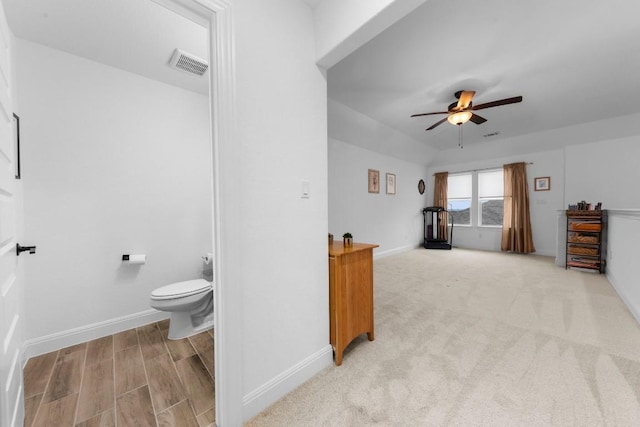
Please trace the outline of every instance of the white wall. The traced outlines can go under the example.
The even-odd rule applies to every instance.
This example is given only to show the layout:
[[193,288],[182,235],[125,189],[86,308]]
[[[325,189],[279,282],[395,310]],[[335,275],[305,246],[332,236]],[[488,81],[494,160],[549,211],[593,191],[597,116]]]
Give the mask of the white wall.
[[[235,70],[236,117],[237,121],[236,142],[222,148],[222,225],[227,285],[242,288],[242,329],[225,332],[241,335],[243,359],[242,381],[244,393],[244,419],[249,418],[332,362],[332,352],[329,343],[327,237],[327,127],[326,80],[315,64],[312,10],[299,0],[245,0],[234,4]],[[310,182],[310,199],[301,198],[302,180]]]
[[321,66],[328,68],[334,65],[342,59],[427,0],[369,0],[364,2],[356,0],[322,0],[316,8],[314,14],[316,59]]
[[566,147],[566,189],[565,204],[573,204],[582,200],[593,203],[603,202],[603,209],[640,209],[640,192],[638,188],[640,181],[640,134],[623,138],[611,139],[585,144]]
[[379,122],[336,101],[328,99],[328,129],[329,137],[355,145],[391,157],[425,165],[431,162],[438,151],[426,144]]
[[[563,237],[558,234],[558,211],[566,208],[568,204],[583,200],[594,202],[602,201],[605,208],[629,209],[640,207],[640,195],[635,188],[640,179],[640,173],[636,159],[640,157],[640,146],[638,140],[640,133],[640,115],[629,115],[521,136],[509,139],[501,139],[480,145],[466,144],[464,149],[454,148],[437,153],[429,169],[429,174],[440,171],[460,171],[494,166],[517,161],[530,161],[534,164],[527,167],[530,195],[533,235],[537,254],[553,256]],[[475,228],[465,229],[457,227],[454,244],[464,247],[499,251],[500,236],[497,230]],[[551,176],[551,190],[547,192],[533,192],[533,179],[540,176]]]
[[[554,256],[556,251],[557,211],[563,208],[564,200],[564,155],[563,150],[556,150],[536,153],[531,153],[506,157],[499,157],[471,162],[453,163],[449,165],[430,166],[429,170],[430,184],[427,188],[430,195],[430,200],[433,200],[433,173],[447,171],[451,173],[469,171],[479,169],[501,167],[505,164],[524,161],[534,163],[527,166],[527,176],[529,188],[531,223],[536,254],[541,255]],[[500,251],[501,228],[470,226],[454,226],[453,245],[459,247],[485,250]],[[551,190],[535,192],[533,184],[535,177],[547,177],[551,177]],[[461,152],[468,149],[465,147]]]
[[614,210],[608,212],[607,261],[606,269],[607,277],[638,322],[640,322],[640,281],[638,277],[637,266],[640,253],[637,242],[640,231],[640,209],[632,210]]
[[486,141],[481,144],[465,143],[463,151],[459,149],[454,142],[451,149],[441,151],[436,154],[432,163],[433,166],[467,162],[502,157],[510,157],[530,153],[558,150],[568,146],[578,146],[590,143],[600,143],[611,140],[623,139],[640,135],[640,113],[623,116],[591,122],[519,136],[512,138],[502,138],[491,141]]
[[[427,183],[426,166],[401,160],[330,138],[329,143],[329,231],[334,234],[334,239],[341,239],[342,233],[351,232],[357,242],[373,243],[381,245],[373,251],[375,256],[382,256],[417,247],[422,243],[423,229],[423,220],[422,209],[428,205],[427,194],[420,195],[417,188],[419,179],[424,179]],[[375,169],[380,171],[380,193],[368,193],[367,169]],[[396,195],[386,195],[385,173],[392,173],[396,175]]]
[[[421,210],[428,205],[427,192],[421,196],[417,190],[418,180],[423,179],[427,184],[426,165],[437,152],[425,144],[333,100],[328,100],[329,162],[329,229],[338,240],[347,231],[352,232],[355,241],[380,244],[374,251],[375,256],[381,256],[415,247],[421,243],[423,234],[423,218]],[[368,193],[367,182],[367,169],[379,170],[381,186],[379,194]],[[397,195],[387,195],[385,181],[386,173],[396,173],[397,185]]]
[[[640,158],[640,131],[637,135],[618,138],[604,138],[600,141],[566,147],[566,183],[565,206],[583,200],[592,203],[603,202],[603,209],[608,210],[607,256],[606,273],[609,280],[634,316],[640,323],[640,287],[636,268],[640,253],[640,249],[637,244],[637,238],[640,234],[640,192],[637,187],[640,180],[640,170],[638,162]],[[565,241],[559,238],[561,244]]]
[[[149,310],[149,295],[154,288],[177,281],[201,277],[202,266],[201,255],[211,250],[211,154],[207,97],[163,84],[36,44],[19,39],[16,44],[17,92],[22,129],[23,178],[25,195],[25,242],[37,246],[37,253],[26,260],[27,339],[34,341]],[[121,264],[121,255],[127,253],[147,253],[147,264],[136,267]]]

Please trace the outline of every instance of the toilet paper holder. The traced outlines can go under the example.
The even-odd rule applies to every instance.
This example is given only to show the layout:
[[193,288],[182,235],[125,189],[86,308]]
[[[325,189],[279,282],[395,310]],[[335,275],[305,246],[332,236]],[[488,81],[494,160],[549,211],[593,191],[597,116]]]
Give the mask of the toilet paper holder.
[[122,262],[133,265],[138,265],[145,264],[146,262],[146,255],[144,254],[123,254],[122,257]]
[[204,263],[207,265],[211,264],[213,260],[213,253],[210,252],[202,256],[201,257]]

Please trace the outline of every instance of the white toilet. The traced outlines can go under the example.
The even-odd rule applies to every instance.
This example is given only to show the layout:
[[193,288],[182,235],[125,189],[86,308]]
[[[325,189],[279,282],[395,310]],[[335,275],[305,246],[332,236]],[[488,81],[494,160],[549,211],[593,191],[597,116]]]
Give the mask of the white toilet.
[[152,308],[163,311],[171,312],[168,338],[174,340],[185,338],[213,327],[213,284],[203,279],[197,279],[175,283],[161,287],[152,291],[150,304]]

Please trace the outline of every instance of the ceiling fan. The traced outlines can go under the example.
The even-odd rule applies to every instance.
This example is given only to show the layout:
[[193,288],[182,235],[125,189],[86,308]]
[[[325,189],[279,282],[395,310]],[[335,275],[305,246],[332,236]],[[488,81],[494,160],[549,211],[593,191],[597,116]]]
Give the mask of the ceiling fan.
[[476,91],[459,91],[454,94],[458,101],[450,104],[447,111],[424,113],[411,115],[411,117],[415,117],[442,114],[447,114],[447,116],[426,129],[428,131],[433,129],[448,120],[451,124],[460,125],[469,121],[479,125],[487,121],[486,119],[472,112],[473,111],[521,102],[524,98],[521,96],[513,97],[480,104],[473,106],[472,99]]

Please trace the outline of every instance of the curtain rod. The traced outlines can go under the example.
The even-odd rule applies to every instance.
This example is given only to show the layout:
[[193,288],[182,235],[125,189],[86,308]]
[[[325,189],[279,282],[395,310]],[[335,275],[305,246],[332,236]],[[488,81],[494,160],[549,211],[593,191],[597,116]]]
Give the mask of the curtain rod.
[[[503,166],[499,166],[495,167],[491,167],[475,169],[463,171],[454,172],[450,172],[450,174],[459,174],[471,172],[475,172],[489,170],[494,170],[503,168]],[[525,164],[530,165],[535,164],[532,162],[524,162]],[[431,176],[435,176],[436,173],[435,173]]]

